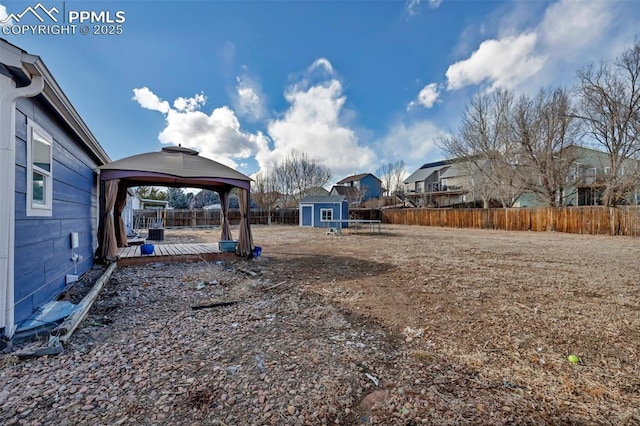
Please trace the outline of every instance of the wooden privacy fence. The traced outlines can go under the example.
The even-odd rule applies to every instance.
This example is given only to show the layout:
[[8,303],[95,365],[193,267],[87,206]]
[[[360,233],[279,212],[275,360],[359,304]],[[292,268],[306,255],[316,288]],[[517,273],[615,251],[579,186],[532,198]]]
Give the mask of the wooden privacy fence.
[[394,209],[382,210],[383,223],[447,227],[523,231],[552,231],[581,234],[598,234],[636,236],[640,235],[640,206],[628,206],[616,208],[600,206],[586,207],[540,208],[480,209]]
[[[208,209],[172,209],[158,212],[154,210],[134,210],[134,229],[146,229],[154,227],[166,227],[171,228],[188,227],[192,228],[207,227],[215,227],[220,226],[220,210]],[[299,224],[299,209],[278,209],[276,210],[251,210],[250,216],[250,224]],[[228,215],[229,220],[231,225],[238,225],[240,221],[240,213],[238,209],[230,209]]]

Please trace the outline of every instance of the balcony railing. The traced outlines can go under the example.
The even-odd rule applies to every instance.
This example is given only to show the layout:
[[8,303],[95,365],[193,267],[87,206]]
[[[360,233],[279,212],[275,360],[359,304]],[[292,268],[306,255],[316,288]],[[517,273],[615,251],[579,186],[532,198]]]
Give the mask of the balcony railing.
[[463,185],[444,185],[440,183],[428,183],[425,190],[421,187],[415,189],[417,190],[408,190],[407,193],[412,194],[426,194],[448,192],[460,191],[464,190]]

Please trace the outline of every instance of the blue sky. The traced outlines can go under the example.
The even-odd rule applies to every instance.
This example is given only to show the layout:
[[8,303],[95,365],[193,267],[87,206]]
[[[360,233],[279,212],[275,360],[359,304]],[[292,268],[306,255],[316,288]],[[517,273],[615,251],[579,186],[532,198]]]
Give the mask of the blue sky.
[[[542,87],[572,86],[577,69],[590,62],[611,59],[633,43],[640,32],[640,1],[559,0],[555,1],[495,1],[411,0],[407,1],[113,1],[42,1],[43,6],[67,13],[74,11],[108,12],[112,21],[119,10],[124,18],[121,35],[71,34],[64,35],[12,34],[8,26],[36,22],[29,14],[4,26],[1,37],[35,55],[40,56],[103,147],[113,160],[179,143],[199,150],[203,155],[232,166],[249,175],[268,168],[295,148],[331,167],[336,181],[351,173],[374,172],[382,164],[403,159],[409,173],[422,164],[443,158],[435,143],[437,133],[456,130],[466,103],[474,94],[508,86],[519,93],[533,93]],[[0,0],[0,20],[39,3]],[[95,23],[88,22],[92,33]]]

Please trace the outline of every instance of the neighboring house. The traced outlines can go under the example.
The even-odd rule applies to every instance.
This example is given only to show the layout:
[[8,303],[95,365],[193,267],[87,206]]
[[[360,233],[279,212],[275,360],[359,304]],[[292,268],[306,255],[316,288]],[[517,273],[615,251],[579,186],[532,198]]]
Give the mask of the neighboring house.
[[40,58],[30,54],[0,38],[0,183],[0,317],[0,335],[10,338],[21,323],[45,304],[55,299],[64,289],[67,283],[91,268],[97,243],[99,178],[96,169],[110,160]]
[[309,196],[302,199],[299,206],[300,210],[300,227],[311,227],[320,228],[324,227],[331,228],[347,228],[349,223],[341,221],[349,219],[349,204],[344,196],[332,196]]
[[[569,148],[577,151],[574,155],[575,160],[567,178],[568,185],[563,192],[563,204],[578,206],[602,204],[602,197],[606,184],[606,179],[610,174],[610,162],[608,153],[589,148],[577,146]],[[637,163],[632,160],[628,160],[619,173],[620,177],[628,176],[632,179],[637,178]],[[633,185],[634,189],[628,194],[626,201],[629,204],[638,204],[638,190],[637,185]]]
[[[465,163],[457,163],[450,159],[425,164],[404,180],[406,198],[418,206],[431,207],[444,207],[465,204],[465,205],[478,203],[481,199],[482,185],[481,187],[482,176],[470,176],[469,171],[473,167],[465,167]],[[566,185],[562,190],[562,195],[557,205],[573,206],[597,205],[602,203],[602,195],[606,186],[606,178],[610,172],[609,155],[605,152],[578,146],[573,146],[567,149],[576,150],[569,157],[575,159],[565,180]],[[514,203],[514,207],[538,207],[544,205],[544,201],[534,193],[523,193]],[[627,176],[631,179],[637,177],[637,164],[630,159],[620,172],[620,176]],[[638,204],[639,192],[635,182],[627,197],[627,204]]]
[[339,195],[343,196],[352,204],[359,204],[371,199],[380,197],[383,192],[380,179],[370,173],[363,173],[350,176],[339,181],[335,184],[330,192],[330,195]]
[[472,192],[470,177],[467,168],[458,163],[453,163],[444,170],[439,171],[439,183],[431,188],[433,190],[432,195],[437,206],[447,206],[465,203],[471,201],[469,196]]
[[469,184],[470,179],[464,168],[457,164],[452,160],[442,160],[436,162],[426,163],[404,180],[405,190],[405,197],[417,206],[432,207],[440,207],[453,205],[468,202],[474,200],[468,198],[471,191]]

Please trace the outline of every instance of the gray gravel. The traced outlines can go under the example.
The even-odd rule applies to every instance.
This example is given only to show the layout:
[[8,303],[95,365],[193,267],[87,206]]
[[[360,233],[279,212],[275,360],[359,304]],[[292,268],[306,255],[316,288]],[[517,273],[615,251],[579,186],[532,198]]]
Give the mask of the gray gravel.
[[[301,294],[293,282],[275,282],[261,276],[266,263],[241,261],[233,263],[157,264],[117,269],[85,320],[70,340],[62,355],[21,360],[6,356],[0,376],[0,424],[178,424],[353,424],[371,422],[359,403],[376,388],[375,383],[388,356],[387,337],[383,330],[351,322],[335,307],[314,296]],[[238,301],[233,305],[194,310],[190,306],[224,301]]]
[[[430,351],[433,343],[411,329],[409,334],[389,330],[362,316],[342,310],[331,297],[342,290],[333,282],[322,283],[319,292],[308,293],[289,272],[278,270],[265,256],[249,261],[178,264],[154,264],[116,269],[86,318],[59,355],[21,360],[13,354],[2,357],[0,368],[0,424],[49,425],[185,424],[190,425],[454,424],[467,423],[498,424],[531,424],[530,412],[538,409],[526,397],[526,390],[488,381],[475,371],[467,371]],[[228,305],[195,310],[191,307],[223,302],[238,302]]]

